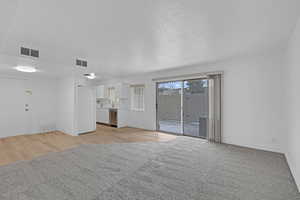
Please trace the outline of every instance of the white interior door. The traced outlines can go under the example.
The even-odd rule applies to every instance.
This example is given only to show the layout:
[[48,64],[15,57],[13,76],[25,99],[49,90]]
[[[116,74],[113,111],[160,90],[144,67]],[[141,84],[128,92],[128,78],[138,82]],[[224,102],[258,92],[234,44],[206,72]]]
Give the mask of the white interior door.
[[30,92],[26,92],[26,80],[21,80],[10,78],[0,78],[0,135],[1,139],[3,137],[13,136],[17,135],[30,133],[30,111],[29,98]]
[[90,132],[95,130],[96,128],[96,92],[94,88],[87,86],[80,86],[82,87],[78,87],[77,94],[77,122],[77,126],[78,134]]

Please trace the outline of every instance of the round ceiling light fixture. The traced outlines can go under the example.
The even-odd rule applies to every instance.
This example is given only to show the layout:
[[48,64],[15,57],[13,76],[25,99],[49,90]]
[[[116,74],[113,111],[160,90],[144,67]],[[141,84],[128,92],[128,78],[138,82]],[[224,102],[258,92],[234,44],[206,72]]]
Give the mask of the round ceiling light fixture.
[[30,66],[26,66],[18,65],[19,66],[15,67],[16,70],[21,72],[32,73],[37,71],[38,70],[34,67]]
[[87,73],[89,74],[84,74],[85,77],[89,79],[95,79],[96,77],[95,73]]

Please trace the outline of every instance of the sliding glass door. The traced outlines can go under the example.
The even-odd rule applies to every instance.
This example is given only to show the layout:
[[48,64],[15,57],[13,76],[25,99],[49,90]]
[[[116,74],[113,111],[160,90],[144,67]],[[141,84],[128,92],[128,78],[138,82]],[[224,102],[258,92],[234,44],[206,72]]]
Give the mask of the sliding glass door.
[[169,132],[171,133],[182,134],[182,117],[181,119],[182,111],[182,99],[181,101],[182,95],[182,81],[171,81],[173,82],[168,82],[158,83],[157,86],[157,129],[160,131]]
[[186,135],[196,137],[207,138],[207,129],[209,104],[208,83],[208,79],[194,79],[192,80],[176,81],[157,83],[157,130],[167,132]]
[[183,132],[184,135],[192,136],[196,137],[207,138],[207,128],[209,107],[208,80],[206,79],[196,79],[194,80],[188,80],[184,81],[183,88]]

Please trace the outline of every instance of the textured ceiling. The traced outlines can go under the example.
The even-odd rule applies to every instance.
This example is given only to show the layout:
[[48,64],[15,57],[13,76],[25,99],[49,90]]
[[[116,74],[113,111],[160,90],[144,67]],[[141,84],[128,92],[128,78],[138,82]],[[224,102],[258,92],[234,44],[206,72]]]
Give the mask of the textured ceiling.
[[95,72],[104,76],[118,76],[148,72],[186,65],[213,61],[242,54],[276,47],[286,42],[296,22],[299,12],[299,0],[156,0],[67,0],[1,0],[0,5],[0,73],[14,73],[13,66],[27,62],[19,57],[19,47],[23,45],[40,50],[40,59],[34,63],[40,70],[40,75],[53,76],[60,76],[69,74],[75,70],[74,62],[77,57],[87,59],[89,64],[88,72]]

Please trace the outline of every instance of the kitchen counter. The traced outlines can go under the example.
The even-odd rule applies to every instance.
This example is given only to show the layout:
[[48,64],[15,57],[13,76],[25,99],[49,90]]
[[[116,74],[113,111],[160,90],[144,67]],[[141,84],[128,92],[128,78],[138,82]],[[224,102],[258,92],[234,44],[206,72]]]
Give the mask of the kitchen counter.
[[97,109],[103,109],[101,110],[106,109],[114,109],[118,110],[120,108],[116,107],[98,107],[97,105]]
[[96,121],[100,123],[116,126],[118,125],[118,108],[106,107],[97,107],[96,116]]

